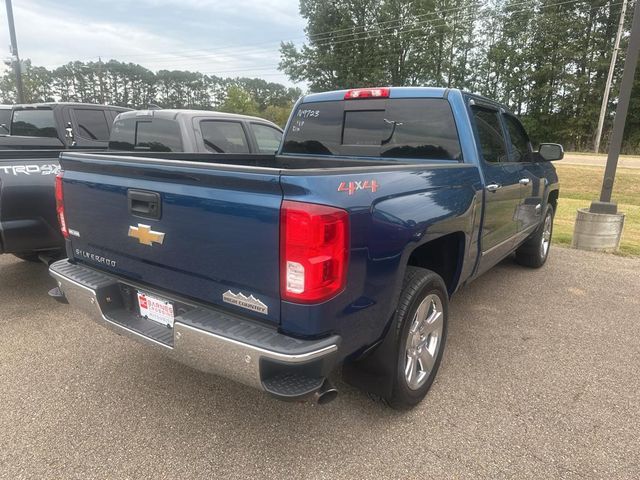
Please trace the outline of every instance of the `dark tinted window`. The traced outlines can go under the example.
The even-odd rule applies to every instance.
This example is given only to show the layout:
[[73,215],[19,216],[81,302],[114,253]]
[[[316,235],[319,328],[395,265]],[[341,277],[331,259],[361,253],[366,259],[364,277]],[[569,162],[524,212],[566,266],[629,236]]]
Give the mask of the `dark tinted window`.
[[136,143],[135,148],[138,150],[146,150],[160,152],[178,152],[182,151],[182,144],[180,130],[177,122],[161,119],[154,119],[151,121],[138,121],[136,128]]
[[511,143],[512,157],[513,155],[512,161],[517,162],[526,162],[531,161],[531,155],[530,142],[527,134],[523,127],[517,119],[510,115],[503,115],[503,118],[508,129]]
[[74,109],[74,113],[78,127],[78,131],[77,134],[82,137],[93,140],[105,141],[109,139],[109,126],[104,111],[100,110],[82,109]]
[[109,148],[119,150],[134,150],[164,152],[182,152],[182,144],[179,125],[174,121],[162,119],[132,119],[122,119],[115,122],[112,129],[111,139],[109,143]]
[[5,130],[10,128],[11,116],[12,109],[0,109],[0,125],[5,125],[6,129],[4,128],[0,128],[0,135],[3,134],[7,134],[8,132],[9,131]]
[[258,149],[260,153],[273,153],[277,151],[280,145],[282,136],[282,132],[279,130],[270,126],[260,124],[252,123],[251,126],[257,143]]
[[207,120],[200,122],[200,127],[205,147],[210,151],[214,153],[249,153],[249,147],[243,127],[239,122],[229,121],[211,121]]
[[331,155],[345,155],[377,157],[461,160],[461,150],[452,111],[447,101],[443,99],[382,99],[308,103],[299,106],[286,136],[283,151],[287,153],[301,153]]
[[120,119],[115,121],[112,128],[109,145],[109,149],[124,150],[134,150],[135,138],[136,118],[129,118],[127,119]]
[[507,154],[505,141],[499,117],[497,111],[475,106],[472,107],[473,115],[477,130],[482,154],[485,161],[493,163],[507,161]]
[[11,130],[12,135],[34,136],[43,137],[58,137],[53,111],[49,109],[41,109],[37,110],[33,110],[15,110],[14,112]]

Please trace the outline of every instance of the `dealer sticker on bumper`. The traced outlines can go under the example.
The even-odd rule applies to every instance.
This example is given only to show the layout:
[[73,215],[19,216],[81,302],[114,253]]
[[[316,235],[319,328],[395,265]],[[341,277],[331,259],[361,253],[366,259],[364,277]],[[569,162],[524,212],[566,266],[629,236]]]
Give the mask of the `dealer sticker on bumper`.
[[173,328],[174,320],[174,310],[173,305],[171,302],[155,297],[143,292],[138,292],[138,302],[140,311],[140,315],[154,321]]

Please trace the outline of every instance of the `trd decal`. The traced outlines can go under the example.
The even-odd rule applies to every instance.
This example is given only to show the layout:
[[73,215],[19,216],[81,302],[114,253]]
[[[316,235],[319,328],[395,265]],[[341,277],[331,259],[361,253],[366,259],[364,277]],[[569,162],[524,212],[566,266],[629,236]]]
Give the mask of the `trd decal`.
[[372,193],[375,193],[379,187],[379,185],[376,180],[366,180],[362,181],[341,182],[338,188],[338,192],[348,192],[348,195],[352,195],[356,192],[360,190],[371,190]]
[[0,166],[0,173],[11,174],[15,176],[20,175],[56,175],[60,170],[60,166],[55,164],[45,164],[43,165],[15,165]]

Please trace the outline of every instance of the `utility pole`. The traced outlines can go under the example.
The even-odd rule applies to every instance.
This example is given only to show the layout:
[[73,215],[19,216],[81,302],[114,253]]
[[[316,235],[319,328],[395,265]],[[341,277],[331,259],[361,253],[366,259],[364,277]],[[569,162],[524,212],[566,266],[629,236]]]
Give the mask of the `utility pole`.
[[624,130],[638,58],[640,51],[640,2],[636,2],[623,74],[613,128],[601,193],[599,202],[593,202],[590,211],[597,213],[617,213],[617,205],[611,202],[612,192],[618,161],[623,139]]
[[21,65],[18,50],[14,22],[12,6],[12,0],[6,0],[6,8],[10,34],[11,44],[12,63],[15,75],[17,98],[17,103],[25,103],[21,72]]
[[599,120],[597,128],[594,146],[594,152],[599,153],[601,138],[611,87],[616,61],[624,26],[624,22],[628,0],[624,0],[622,5],[619,22],[610,65],[600,112]]

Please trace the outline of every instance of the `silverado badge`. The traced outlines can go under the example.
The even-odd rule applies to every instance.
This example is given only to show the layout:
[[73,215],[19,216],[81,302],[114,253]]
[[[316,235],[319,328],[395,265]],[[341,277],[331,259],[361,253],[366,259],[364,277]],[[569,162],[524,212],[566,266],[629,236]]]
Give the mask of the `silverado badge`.
[[256,299],[252,294],[248,297],[240,292],[236,294],[228,290],[223,295],[223,301],[237,306],[251,310],[255,312],[260,313],[267,315],[268,313],[268,306],[258,299]]
[[138,224],[138,227],[132,226],[129,227],[128,236],[134,238],[138,239],[139,242],[144,245],[152,246],[154,243],[163,244],[165,233],[153,231],[150,226],[142,224]]

